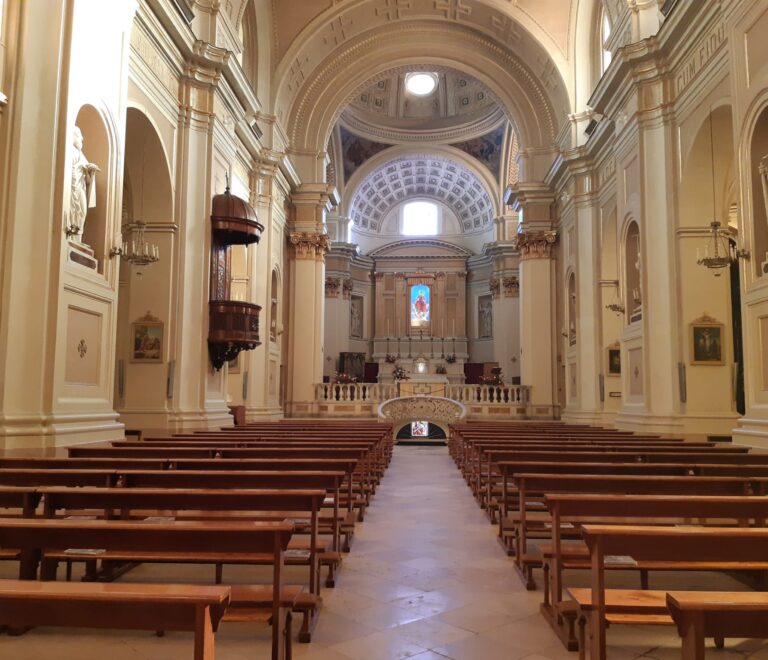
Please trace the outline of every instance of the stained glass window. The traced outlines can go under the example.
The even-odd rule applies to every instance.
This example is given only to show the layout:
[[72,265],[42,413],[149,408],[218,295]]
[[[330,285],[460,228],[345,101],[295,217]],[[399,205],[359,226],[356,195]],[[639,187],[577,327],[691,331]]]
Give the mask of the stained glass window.
[[412,328],[419,328],[428,327],[430,320],[431,291],[428,286],[421,284],[411,286],[410,305],[410,324]]

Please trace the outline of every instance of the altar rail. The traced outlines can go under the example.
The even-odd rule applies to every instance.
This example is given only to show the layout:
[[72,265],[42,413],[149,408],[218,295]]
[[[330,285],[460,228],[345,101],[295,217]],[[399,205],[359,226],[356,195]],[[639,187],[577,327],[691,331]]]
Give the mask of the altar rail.
[[[523,385],[490,386],[486,385],[447,385],[445,398],[463,403],[467,408],[469,418],[493,418],[512,417],[523,418],[528,417],[530,401],[530,387]],[[375,416],[378,404],[391,399],[398,397],[398,384],[358,383],[343,384],[329,383],[315,385],[315,397],[319,416]]]

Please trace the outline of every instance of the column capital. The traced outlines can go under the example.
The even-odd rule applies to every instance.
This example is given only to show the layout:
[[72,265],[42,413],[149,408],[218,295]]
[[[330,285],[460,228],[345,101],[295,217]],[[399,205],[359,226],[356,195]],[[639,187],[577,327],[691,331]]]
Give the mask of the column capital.
[[322,261],[330,245],[330,240],[327,234],[312,232],[293,232],[289,234],[289,242],[294,247],[296,259],[313,259]]
[[519,233],[516,240],[518,249],[522,260],[531,259],[550,259],[552,255],[552,248],[557,243],[558,235],[556,231],[525,231]]

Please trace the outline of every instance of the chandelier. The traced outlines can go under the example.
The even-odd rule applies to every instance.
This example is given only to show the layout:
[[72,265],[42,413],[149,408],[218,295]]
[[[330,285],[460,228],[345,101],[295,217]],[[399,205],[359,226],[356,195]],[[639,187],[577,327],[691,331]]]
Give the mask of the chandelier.
[[714,149],[712,111],[710,107],[709,119],[711,167],[712,201],[712,214],[714,219],[710,224],[711,240],[706,244],[703,258],[697,248],[697,264],[715,270],[729,267],[740,258],[749,259],[750,253],[745,250],[738,250],[732,242],[730,228],[723,228],[717,217]]
[[[159,260],[159,249],[157,245],[147,242],[145,235],[146,223],[142,220],[137,220],[132,223],[123,223],[122,228],[122,239],[121,244],[110,251],[110,257],[120,256],[134,266],[146,266]],[[146,134],[142,146],[141,181],[141,217],[144,217],[144,204],[146,161]],[[127,219],[124,214],[123,220]]]
[[146,266],[159,260],[159,249],[157,245],[147,242],[145,235],[145,230],[146,224],[142,221],[137,221],[135,224],[124,227],[123,246],[114,251],[133,265],[138,266]]

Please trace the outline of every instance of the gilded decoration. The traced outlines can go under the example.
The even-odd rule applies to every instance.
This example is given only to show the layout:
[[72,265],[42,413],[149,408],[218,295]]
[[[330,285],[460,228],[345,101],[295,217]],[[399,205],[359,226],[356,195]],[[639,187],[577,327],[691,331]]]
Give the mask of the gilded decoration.
[[518,278],[513,276],[514,277],[504,277],[502,280],[502,285],[504,293],[504,297],[519,297],[520,284]]
[[327,234],[321,233],[299,232],[293,232],[289,234],[290,244],[294,247],[296,259],[310,259],[323,260],[325,254],[328,250],[330,245],[330,240]]
[[326,277],[325,282],[325,296],[328,298],[336,298],[338,297],[341,284],[341,280],[337,277]]
[[556,231],[532,231],[518,233],[516,239],[516,244],[522,259],[549,259],[552,255],[552,248],[557,242],[558,236]]

